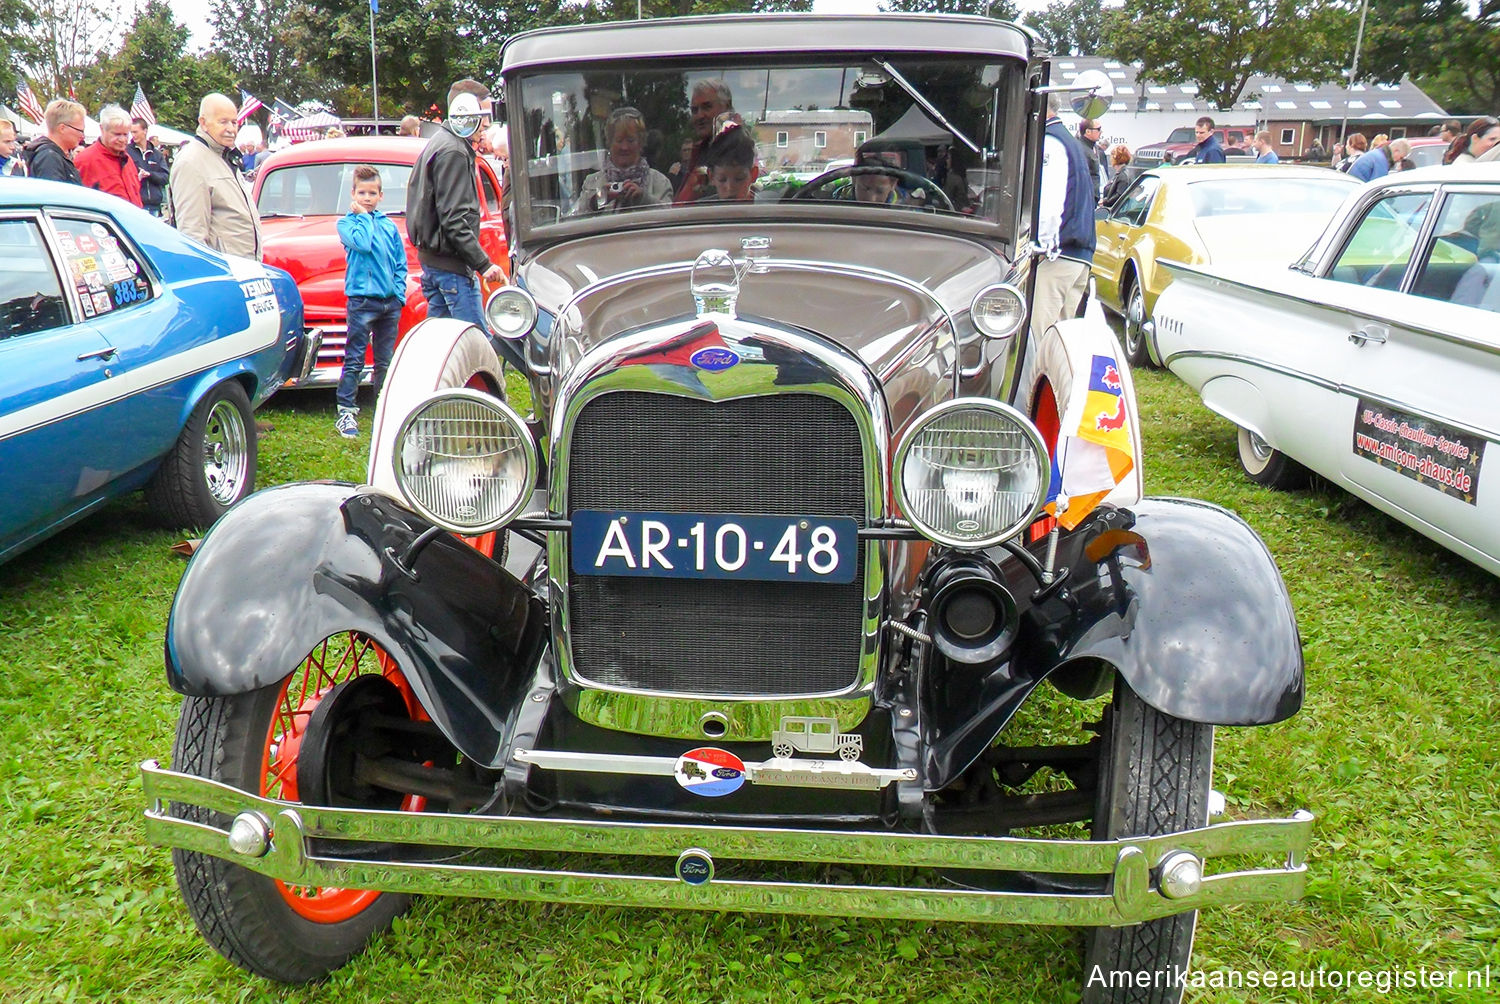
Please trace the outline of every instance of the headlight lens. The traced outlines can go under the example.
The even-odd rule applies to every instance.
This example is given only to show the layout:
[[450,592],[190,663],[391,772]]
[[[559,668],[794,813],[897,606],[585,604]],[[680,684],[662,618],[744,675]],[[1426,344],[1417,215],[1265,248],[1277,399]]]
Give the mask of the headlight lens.
[[394,467],[400,492],[420,513],[451,532],[471,535],[496,529],[513,519],[530,498],[536,479],[535,445],[525,422],[502,401],[476,390],[455,389],[441,392],[423,402],[404,422],[395,442]]
[[535,301],[526,291],[514,286],[507,286],[492,293],[485,304],[485,314],[488,325],[496,336],[509,340],[521,338],[529,334],[537,321],[537,307]]
[[939,543],[962,548],[987,547],[1006,540],[1032,521],[1046,496],[1051,468],[1044,444],[1034,426],[1010,406],[979,399],[957,399],[935,407],[908,432],[896,454],[897,497],[908,520],[927,537]]
[[998,339],[1009,337],[1018,331],[1026,317],[1024,296],[1018,289],[1007,284],[998,284],[982,289],[971,305],[971,315],[976,328],[987,337]]

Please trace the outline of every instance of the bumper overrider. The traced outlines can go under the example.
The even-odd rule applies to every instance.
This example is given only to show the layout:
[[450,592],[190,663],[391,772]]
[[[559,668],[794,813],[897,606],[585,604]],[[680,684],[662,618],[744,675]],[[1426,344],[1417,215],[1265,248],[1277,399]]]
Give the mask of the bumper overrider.
[[[217,856],[289,885],[570,903],[899,919],[1121,927],[1180,912],[1225,904],[1295,900],[1303,895],[1313,815],[1301,810],[1284,819],[1225,822],[1172,834],[1095,841],[928,835],[917,833],[715,826],[400,812],[320,807],[261,798],[214,781],[166,770],[150,759],[141,768],[147,803],[145,830],[152,843]],[[994,876],[998,890],[909,884],[911,872],[881,876],[894,881],[846,884],[715,877],[716,865],[729,861],[740,875],[757,866],[816,864],[901,869],[957,869]],[[487,864],[485,851],[609,855],[609,871]],[[168,806],[194,804],[223,815],[227,829],[175,818]],[[1096,892],[1048,891],[1027,875],[1082,876],[1061,886],[1098,887]],[[1226,858],[1260,858],[1262,868],[1207,874],[1208,864]],[[350,857],[315,854],[321,852],[348,841]],[[383,847],[383,860],[357,857],[372,845]],[[639,870],[623,871],[619,855],[633,858]]]

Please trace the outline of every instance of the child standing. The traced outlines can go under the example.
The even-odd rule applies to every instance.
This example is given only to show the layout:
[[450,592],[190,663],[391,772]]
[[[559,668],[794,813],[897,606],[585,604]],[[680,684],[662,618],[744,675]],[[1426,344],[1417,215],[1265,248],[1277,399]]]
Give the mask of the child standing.
[[359,165],[353,172],[350,212],[338,222],[337,229],[346,254],[347,331],[343,367],[336,395],[338,414],[335,428],[344,439],[358,437],[356,395],[368,344],[373,344],[373,387],[378,399],[394,349],[399,319],[405,297],[407,260],[402,238],[393,222],[376,208],[384,195],[379,171],[370,165]]

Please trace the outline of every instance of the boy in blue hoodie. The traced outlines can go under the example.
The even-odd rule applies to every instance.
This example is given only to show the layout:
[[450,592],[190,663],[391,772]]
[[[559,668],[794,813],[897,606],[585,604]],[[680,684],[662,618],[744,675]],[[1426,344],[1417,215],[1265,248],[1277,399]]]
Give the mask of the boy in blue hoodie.
[[405,297],[407,260],[402,237],[393,222],[376,208],[384,196],[380,174],[374,166],[362,165],[354,168],[350,212],[336,224],[346,255],[347,330],[343,368],[336,395],[338,410],[336,429],[345,439],[358,437],[356,395],[367,347],[373,341],[373,386],[378,399],[395,346],[398,324]]

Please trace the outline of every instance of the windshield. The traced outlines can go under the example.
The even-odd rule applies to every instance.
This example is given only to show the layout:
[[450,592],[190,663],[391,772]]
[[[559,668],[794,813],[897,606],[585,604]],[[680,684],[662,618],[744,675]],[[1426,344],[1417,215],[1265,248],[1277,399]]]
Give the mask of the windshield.
[[895,58],[787,65],[784,57],[763,57],[757,65],[672,66],[634,62],[614,68],[541,72],[520,79],[521,109],[510,108],[513,164],[523,172],[528,203],[522,210],[531,228],[624,212],[669,213],[727,203],[755,203],[759,212],[814,204],[827,213],[877,205],[895,211],[928,212],[1013,226],[1024,162],[1023,66],[969,60],[920,61]]
[[1165,142],[1171,144],[1192,143],[1196,143],[1196,137],[1195,130],[1191,127],[1180,127],[1173,130]]
[[[359,164],[353,161],[288,166],[275,169],[263,176],[257,198],[257,209],[260,217],[327,215],[344,215],[348,210],[354,170]],[[388,215],[403,214],[406,200],[406,188],[411,169],[411,164],[373,164],[381,174],[383,197],[379,209]]]

